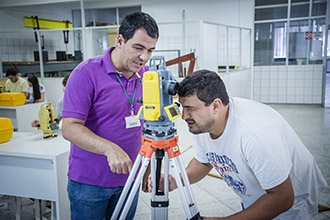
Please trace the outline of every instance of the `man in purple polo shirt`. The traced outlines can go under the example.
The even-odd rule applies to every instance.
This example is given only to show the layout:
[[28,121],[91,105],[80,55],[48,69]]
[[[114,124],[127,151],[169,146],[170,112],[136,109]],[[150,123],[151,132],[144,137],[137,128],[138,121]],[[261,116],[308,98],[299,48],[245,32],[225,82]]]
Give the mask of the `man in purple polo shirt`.
[[[64,138],[71,142],[71,149],[69,158],[68,189],[72,219],[110,219],[127,178],[141,146],[142,128],[142,123],[136,116],[141,104],[136,102],[137,97],[142,97],[142,85],[140,78],[148,68],[145,64],[149,59],[155,47],[159,35],[157,23],[149,14],[138,12],[126,16],[122,22],[116,42],[116,47],[109,48],[104,54],[85,61],[75,68],[68,81],[64,98],[62,115],[63,119],[62,131]],[[126,219],[133,219],[136,209],[138,197],[137,193]],[[148,174],[146,173],[142,187],[146,188]]]

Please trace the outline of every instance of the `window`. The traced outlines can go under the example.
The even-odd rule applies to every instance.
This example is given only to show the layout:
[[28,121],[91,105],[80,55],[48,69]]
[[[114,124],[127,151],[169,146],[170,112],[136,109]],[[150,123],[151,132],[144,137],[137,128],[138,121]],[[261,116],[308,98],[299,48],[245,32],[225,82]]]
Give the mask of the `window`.
[[322,63],[324,54],[324,46],[326,31],[325,25],[326,21],[323,17],[322,19],[313,19],[312,22],[312,26],[313,34],[311,42],[310,51],[310,63],[316,64],[318,63]]
[[94,25],[92,26],[100,26],[115,25],[117,24],[116,13],[116,9],[114,8],[111,8],[107,9],[95,9],[93,10],[94,14]]
[[319,16],[326,15],[326,9],[327,7],[326,4],[327,6],[326,2],[321,2],[323,3],[313,3],[312,8],[312,16]]
[[127,15],[131,13],[137,12],[141,11],[141,6],[137,6],[133,7],[127,7],[119,8],[119,20],[120,24],[121,22],[124,18]]
[[[105,9],[85,9],[85,10],[86,27],[101,26],[118,25],[117,20],[117,8],[107,8]],[[141,6],[134,6],[132,7],[126,7],[118,8],[118,12],[119,22],[120,23],[123,18],[128,14],[139,11],[141,11]],[[72,11],[73,15],[73,27],[80,27],[82,26],[81,21],[81,11],[79,10],[74,10]]]
[[255,12],[255,20],[257,21],[264,20],[277,19],[286,18],[287,16],[287,7],[275,7],[273,8],[266,8],[256,9]]
[[287,28],[286,23],[275,23],[274,36],[274,59],[281,60],[286,57],[286,30]]
[[304,4],[302,5],[292,5],[290,13],[290,17],[293,18],[304,17],[308,17],[309,15],[309,4]]
[[255,25],[255,51],[254,55],[255,65],[285,65],[286,47],[286,31],[287,27],[286,22],[276,22],[274,23],[264,23]]
[[309,31],[308,20],[301,20],[297,21],[290,21],[289,40],[289,58],[288,63],[291,64],[306,63],[307,56],[308,40],[305,39],[305,35],[306,31]]
[[261,6],[270,5],[283,4],[287,4],[288,2],[288,0],[255,0],[255,6]]
[[301,64],[322,63],[324,55],[324,45],[326,33],[325,27],[327,0],[291,0],[289,5],[288,0],[255,0],[255,42],[254,65],[292,65]]

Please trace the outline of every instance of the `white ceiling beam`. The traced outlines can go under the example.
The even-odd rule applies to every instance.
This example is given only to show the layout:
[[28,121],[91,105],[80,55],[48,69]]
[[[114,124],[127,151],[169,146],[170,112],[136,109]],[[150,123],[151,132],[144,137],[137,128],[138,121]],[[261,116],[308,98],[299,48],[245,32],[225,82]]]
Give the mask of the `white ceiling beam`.
[[3,7],[10,7],[23,6],[40,5],[47,4],[62,3],[79,2],[79,0],[1,0],[0,3],[0,8]]

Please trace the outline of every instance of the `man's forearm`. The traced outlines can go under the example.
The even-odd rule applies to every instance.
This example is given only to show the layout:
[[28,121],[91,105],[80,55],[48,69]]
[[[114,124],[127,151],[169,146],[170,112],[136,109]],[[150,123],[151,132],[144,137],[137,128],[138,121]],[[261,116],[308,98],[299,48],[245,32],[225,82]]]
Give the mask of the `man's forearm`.
[[[266,194],[263,195],[263,196],[258,199],[255,203],[246,209],[233,215],[226,217],[225,218],[227,220],[257,220],[272,219],[274,218],[283,212],[287,210],[286,208],[282,208],[282,204],[277,204],[276,199],[272,198],[272,195]],[[219,219],[223,219],[223,218],[219,218]]]
[[186,169],[186,172],[188,176],[189,180],[190,183],[192,184],[197,182],[204,178],[210,171],[212,168],[213,167],[209,164],[205,164],[198,162],[194,157],[190,162]]
[[92,153],[98,154],[106,156],[107,160],[112,172],[120,174],[123,173],[125,174],[131,171],[132,165],[132,161],[128,155],[121,147],[114,143],[97,135],[87,128],[84,121],[79,119],[69,118],[64,118],[63,121],[62,131],[63,137],[82,149]]
[[227,217],[209,218],[205,219],[212,219],[217,220],[215,219],[238,220],[255,220],[272,219],[291,208],[293,204],[294,200],[294,195],[290,177],[288,177],[283,183],[276,187],[270,190],[267,190],[267,193],[263,195],[250,206],[246,209]]
[[67,124],[64,119],[63,121],[62,132],[64,138],[66,139],[75,145],[89,152],[97,154],[104,155],[109,149],[109,145],[111,142],[95,134],[82,124],[77,123],[73,123]]

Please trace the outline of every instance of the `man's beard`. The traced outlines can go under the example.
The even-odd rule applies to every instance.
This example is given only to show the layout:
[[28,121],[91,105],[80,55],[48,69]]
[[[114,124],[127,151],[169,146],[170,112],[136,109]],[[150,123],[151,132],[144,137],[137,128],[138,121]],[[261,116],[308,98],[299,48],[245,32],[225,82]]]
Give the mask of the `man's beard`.
[[205,133],[209,132],[211,127],[213,126],[215,122],[214,119],[208,119],[203,125],[199,125],[194,121],[195,124],[193,124],[197,127],[196,130],[193,130],[189,129],[190,132],[194,134],[198,134]]

